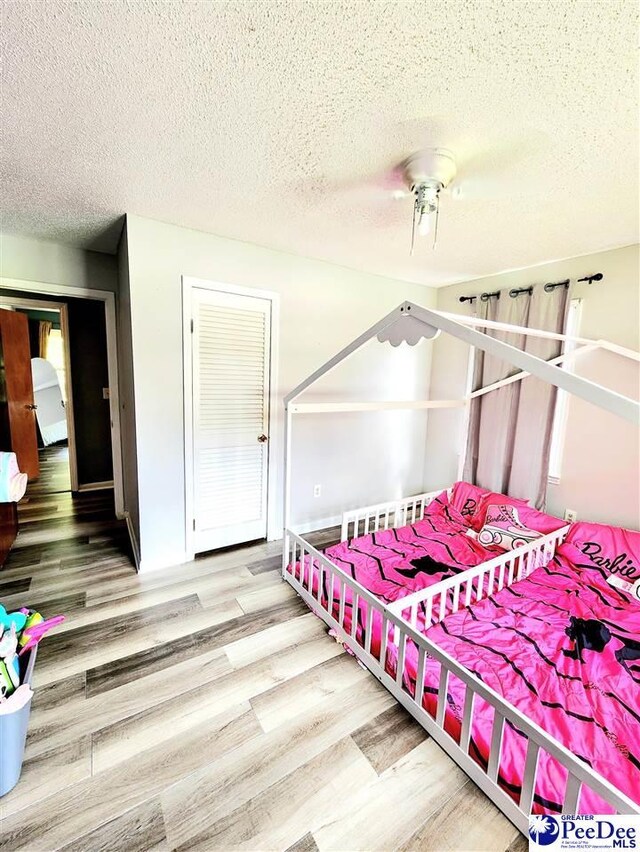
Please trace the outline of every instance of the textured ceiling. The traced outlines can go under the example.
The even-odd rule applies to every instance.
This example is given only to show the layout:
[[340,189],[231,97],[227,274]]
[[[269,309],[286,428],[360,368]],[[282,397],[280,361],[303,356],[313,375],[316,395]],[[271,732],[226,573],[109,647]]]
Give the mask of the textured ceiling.
[[[113,252],[119,216],[128,212],[403,279],[436,285],[638,241],[637,4],[631,0],[519,0],[435,0],[416,2],[309,0],[202,2],[15,0],[3,3],[2,141],[2,211],[5,230]],[[461,163],[461,184],[467,199],[443,198],[437,250],[422,240],[415,257],[409,257],[411,202],[382,191],[385,173],[416,148],[435,145],[450,147]]]

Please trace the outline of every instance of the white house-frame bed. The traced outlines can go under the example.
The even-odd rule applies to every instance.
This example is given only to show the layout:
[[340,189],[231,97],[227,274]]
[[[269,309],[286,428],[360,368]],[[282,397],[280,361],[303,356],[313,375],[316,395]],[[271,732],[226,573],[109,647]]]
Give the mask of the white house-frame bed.
[[[563,813],[576,813],[583,784],[621,813],[640,813],[640,807],[433,642],[417,629],[417,611],[424,613],[426,627],[440,621],[448,615],[529,575],[535,568],[548,563],[567,531],[566,527],[386,605],[291,528],[290,511],[291,477],[291,435],[294,417],[310,413],[469,406],[471,398],[487,393],[531,374],[635,424],[640,424],[640,403],[557,367],[560,363],[600,348],[640,362],[639,354],[603,340],[592,340],[438,312],[405,301],[302,382],[285,399],[285,455],[283,576],[315,613],[334,629],[339,639],[348,647],[523,833],[527,831],[536,785],[540,754],[545,751],[568,771],[562,806]],[[403,340],[414,346],[421,338],[434,339],[442,330],[521,369],[519,373],[474,392],[462,400],[338,403],[303,403],[296,400],[309,387],[374,337],[397,347]],[[341,539],[415,522],[439,492],[431,492],[344,513]],[[527,739],[526,755],[522,776],[522,787],[518,803],[497,783],[505,723],[510,723]],[[477,330],[484,327],[571,342],[579,347],[547,362]],[[494,708],[494,718],[486,771],[469,754],[475,700],[482,699]],[[447,686],[452,674],[464,683],[464,705],[459,742],[445,730]],[[434,716],[424,709],[421,701],[427,656],[440,662],[440,675]],[[417,651],[417,676],[414,690],[403,682],[405,655],[409,642]],[[348,594],[356,609],[363,604],[366,612],[363,636],[356,640],[356,619],[345,622],[345,601]],[[395,677],[385,667],[388,642],[398,649]],[[373,619],[381,625],[379,648],[372,648]],[[323,600],[322,584],[332,592]],[[319,581],[314,590],[312,566]],[[298,564],[300,571],[287,570]],[[339,600],[338,613],[333,600]]]

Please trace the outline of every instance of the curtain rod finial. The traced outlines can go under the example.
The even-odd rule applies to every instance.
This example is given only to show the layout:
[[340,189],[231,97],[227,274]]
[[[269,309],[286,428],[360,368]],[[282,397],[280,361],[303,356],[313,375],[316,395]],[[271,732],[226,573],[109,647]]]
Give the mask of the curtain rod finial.
[[595,274],[586,276],[582,278],[578,279],[578,282],[586,282],[590,284],[595,281],[600,281],[604,278],[603,273],[597,273]]

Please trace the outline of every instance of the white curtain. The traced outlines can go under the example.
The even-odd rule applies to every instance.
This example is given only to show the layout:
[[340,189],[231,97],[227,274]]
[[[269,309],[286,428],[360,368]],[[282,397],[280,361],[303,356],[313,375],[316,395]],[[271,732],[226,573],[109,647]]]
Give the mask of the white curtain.
[[[536,508],[544,508],[546,503],[549,461],[557,388],[541,379],[530,376],[521,381],[520,400],[514,438],[513,459],[510,481],[510,486],[514,495],[526,497]],[[556,287],[551,293],[545,292],[542,286],[537,286],[530,299],[529,326],[559,333],[564,332],[569,301],[567,287]],[[525,351],[548,361],[562,353],[562,341],[528,336]]]
[[[545,507],[550,445],[556,394],[556,389],[539,379],[529,377],[473,400],[470,411],[469,430],[464,478],[484,488],[527,499],[538,508]],[[549,294],[540,286],[534,288],[531,296],[527,292],[511,298],[508,291],[501,291],[500,298],[481,305],[495,302],[495,317],[498,321],[521,326],[563,332],[567,301],[567,289],[560,286]],[[492,336],[547,360],[561,353],[561,342],[508,332],[487,330]],[[514,374],[520,370],[493,356],[478,354],[474,376],[474,389],[485,386]]]
[[[463,475],[464,480],[476,484],[479,449],[480,423],[480,415],[481,407],[475,400],[470,406],[467,442]],[[482,301],[479,296],[473,303],[473,315],[477,318],[492,321],[497,320],[497,315],[499,300],[495,297]],[[472,389],[476,390],[483,386],[484,369],[486,356],[483,350],[474,349],[474,364],[472,384]],[[479,330],[484,331],[481,327]]]

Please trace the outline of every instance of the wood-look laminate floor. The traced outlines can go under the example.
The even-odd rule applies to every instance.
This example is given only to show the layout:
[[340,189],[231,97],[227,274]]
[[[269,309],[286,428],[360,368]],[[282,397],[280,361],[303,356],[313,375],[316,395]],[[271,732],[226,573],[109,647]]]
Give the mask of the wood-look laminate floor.
[[[526,841],[396,702],[390,695],[328,636],[325,627],[279,577],[279,543],[261,543],[224,551],[169,570],[137,577],[130,561],[125,530],[114,518],[110,492],[94,492],[77,496],[49,490],[45,475],[20,506],[21,535],[0,576],[0,600],[8,607],[29,604],[49,616],[63,611],[68,620],[42,644],[37,661],[34,698],[22,778],[15,789],[0,800],[0,849],[5,850],[127,850],[492,850],[526,850]],[[47,465],[51,484],[56,480],[56,457],[52,452]],[[327,544],[335,532],[316,533],[316,544]]]

